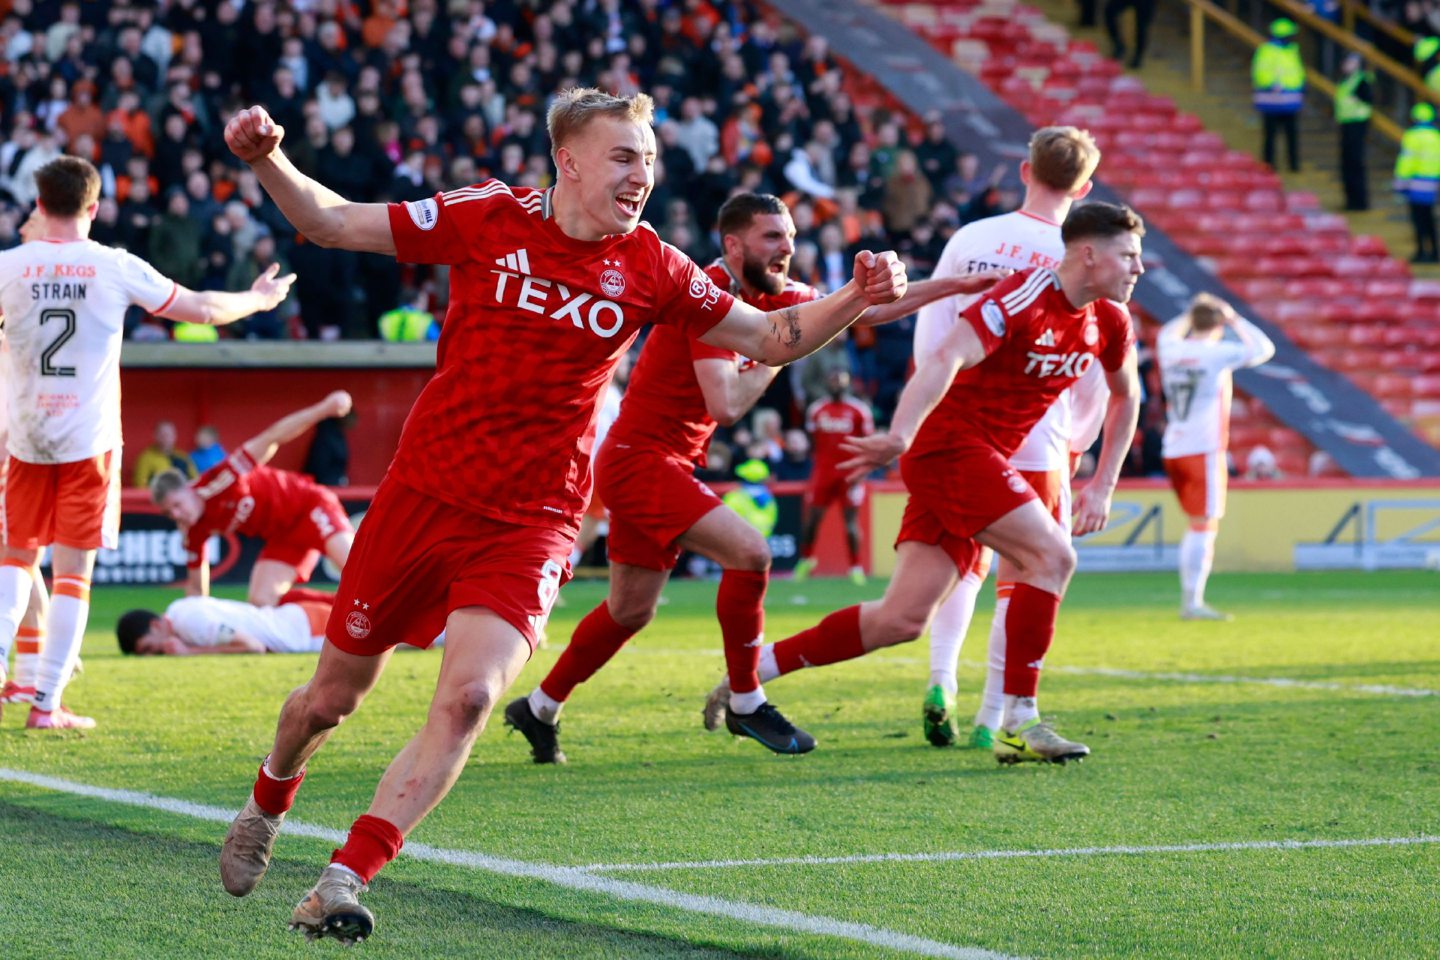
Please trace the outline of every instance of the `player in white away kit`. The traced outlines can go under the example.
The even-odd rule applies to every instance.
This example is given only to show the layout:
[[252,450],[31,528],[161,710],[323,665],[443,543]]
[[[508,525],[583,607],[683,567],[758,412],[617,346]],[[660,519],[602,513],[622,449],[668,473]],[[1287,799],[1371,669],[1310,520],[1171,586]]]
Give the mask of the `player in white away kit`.
[[35,172],[44,227],[39,239],[0,253],[0,309],[4,313],[9,351],[4,378],[9,394],[9,457],[3,505],[5,552],[0,567],[0,645],[13,640],[33,587],[35,565],[44,546],[53,545],[54,596],[48,614],[48,638],[38,666],[34,698],[26,727],[33,729],[94,727],[94,721],[65,711],[60,698],[77,656],[88,616],[90,580],[97,548],[116,543],[119,521],[121,433],[119,363],[125,311],[132,303],[173,320],[214,324],[229,323],[282,302],[294,277],[277,278],[272,267],[246,293],[198,292],[185,289],[133,255],[87,239],[98,205],[100,178],[92,164],[78,157],[58,157]]
[[182,655],[248,653],[319,653],[324,641],[324,630],[333,605],[333,598],[316,596],[317,591],[305,591],[305,600],[287,595],[276,606],[258,607],[247,602],[204,596],[185,597],[170,603],[163,616],[148,610],[132,610],[121,616],[116,626],[117,639],[123,654],[154,655]]
[[[1000,268],[1054,268],[1064,255],[1060,226],[1074,203],[1089,194],[1100,154],[1088,132],[1071,127],[1045,127],[1031,137],[1028,160],[1020,166],[1027,193],[1019,211],[970,223],[949,239],[934,273],[938,278]],[[1089,448],[1098,433],[1110,392],[1098,364],[1052,405],[1008,462],[1034,487],[1044,507],[1068,530],[1071,509],[1069,481],[1074,455]],[[935,746],[952,746],[959,737],[955,708],[958,656],[975,611],[978,593],[991,565],[992,553],[986,548],[937,610],[930,627],[930,686],[921,709],[925,738]],[[1003,560],[997,572],[997,603],[991,629],[985,691],[968,743],[973,747],[992,750],[1004,709],[1005,619],[1016,573]],[[916,359],[932,355],[974,297],[941,300],[919,311],[914,346]]]
[[1189,620],[1227,620],[1231,617],[1204,604],[1204,591],[1213,561],[1214,546],[1225,503],[1228,477],[1226,459],[1233,370],[1257,366],[1269,360],[1276,350],[1272,341],[1255,325],[1237,315],[1228,303],[1204,292],[1195,297],[1186,313],[1164,325],[1157,338],[1157,355],[1167,407],[1167,422],[1162,449],[1165,468],[1190,524],[1180,544],[1179,569],[1182,591],[1181,618]]

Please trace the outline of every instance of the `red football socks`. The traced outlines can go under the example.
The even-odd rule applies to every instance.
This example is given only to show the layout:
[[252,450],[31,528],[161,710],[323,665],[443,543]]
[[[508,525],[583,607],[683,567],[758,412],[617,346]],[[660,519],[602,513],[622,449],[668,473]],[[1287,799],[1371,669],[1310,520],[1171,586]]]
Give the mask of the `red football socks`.
[[1052,643],[1061,597],[1023,582],[1014,585],[1005,619],[1006,649],[1004,692],[1006,696],[1036,697],[1042,662]]
[[357,818],[350,830],[344,846],[332,852],[331,863],[342,865],[357,874],[367,885],[382,867],[394,859],[403,845],[403,836],[397,827],[386,820],[366,814]]
[[555,665],[540,684],[540,689],[548,696],[559,702],[564,702],[576,686],[593,676],[617,653],[636,631],[617,624],[611,616],[606,602],[602,602],[582,619]]
[[758,668],[760,647],[759,640],[763,635],[764,621],[763,603],[768,583],[768,573],[761,571],[727,570],[723,572],[716,599],[717,617],[721,627],[724,650],[731,692],[750,693],[759,687]]
[[277,779],[268,774],[262,761],[253,790],[254,799],[261,809],[273,816],[277,816],[287,812],[291,807],[305,775],[304,769],[293,778],[282,780]]
[[775,644],[773,650],[780,676],[807,667],[821,666],[856,658],[866,653],[862,643],[860,629],[860,606],[856,605],[834,612],[823,619],[818,625]]

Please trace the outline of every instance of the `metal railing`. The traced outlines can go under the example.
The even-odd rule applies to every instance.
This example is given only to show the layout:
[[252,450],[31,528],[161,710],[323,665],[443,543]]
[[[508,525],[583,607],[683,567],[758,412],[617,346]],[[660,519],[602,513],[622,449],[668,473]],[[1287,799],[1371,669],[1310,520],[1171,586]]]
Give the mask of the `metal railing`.
[[[1269,0],[1266,4],[1343,50],[1358,54],[1374,72],[1391,80],[1397,94],[1389,110],[1403,117],[1411,102],[1423,100],[1440,105],[1440,96],[1426,86],[1414,71],[1385,54],[1369,42],[1314,14],[1294,0]],[[1266,42],[1268,38],[1234,13],[1208,0],[1184,0],[1189,8],[1190,32],[1191,87],[1199,93],[1205,89],[1205,34],[1207,23],[1211,23],[1253,49]],[[1397,144],[1406,129],[1377,102],[1371,121],[1375,130]],[[1331,78],[1307,63],[1305,70],[1308,85],[1333,100],[1336,87]],[[1408,32],[1373,15],[1367,14],[1399,42]],[[1258,17],[1261,6],[1252,4],[1252,20]]]

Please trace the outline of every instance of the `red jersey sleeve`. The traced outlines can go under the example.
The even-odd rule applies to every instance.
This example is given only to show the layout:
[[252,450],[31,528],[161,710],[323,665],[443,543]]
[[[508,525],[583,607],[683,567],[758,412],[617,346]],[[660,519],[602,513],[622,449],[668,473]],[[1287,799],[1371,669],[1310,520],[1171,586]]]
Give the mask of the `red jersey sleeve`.
[[201,524],[197,523],[186,530],[184,542],[187,569],[198,569],[201,565],[201,559],[204,555],[205,546],[209,535],[201,529]]
[[1110,301],[1102,301],[1097,304],[1097,320],[1103,332],[1104,344],[1098,358],[1105,370],[1113,372],[1118,371],[1123,365],[1127,355],[1135,343],[1133,323],[1127,307]]
[[[1034,301],[1019,291],[1031,281],[1034,274],[1033,270],[1015,274],[1002,280],[959,314],[974,330],[981,343],[987,357],[995,352],[1013,331],[1013,327],[1025,312],[1024,307]],[[1025,306],[1017,306],[1022,299]]]
[[388,211],[397,260],[404,263],[429,264],[457,264],[470,259],[470,244],[468,238],[475,223],[481,220],[494,197],[510,196],[508,189],[497,181],[492,180],[475,186],[437,194],[432,198],[388,204]]
[[655,322],[675,325],[693,339],[702,336],[727,315],[734,303],[734,296],[719,288],[701,268],[688,257],[669,243],[660,242],[659,253]]
[[691,340],[691,355],[692,361],[711,359],[728,360],[734,360],[737,355],[734,351],[709,345],[699,340]]

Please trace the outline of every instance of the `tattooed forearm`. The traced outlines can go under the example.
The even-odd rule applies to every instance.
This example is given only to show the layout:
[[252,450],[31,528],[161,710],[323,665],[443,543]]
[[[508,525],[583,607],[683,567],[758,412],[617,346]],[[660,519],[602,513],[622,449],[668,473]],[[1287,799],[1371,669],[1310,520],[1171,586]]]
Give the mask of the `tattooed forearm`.
[[[771,335],[785,346],[792,348],[798,345],[801,341],[800,311],[797,305],[770,312]],[[783,331],[781,324],[782,320],[784,324]]]

